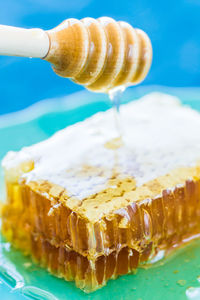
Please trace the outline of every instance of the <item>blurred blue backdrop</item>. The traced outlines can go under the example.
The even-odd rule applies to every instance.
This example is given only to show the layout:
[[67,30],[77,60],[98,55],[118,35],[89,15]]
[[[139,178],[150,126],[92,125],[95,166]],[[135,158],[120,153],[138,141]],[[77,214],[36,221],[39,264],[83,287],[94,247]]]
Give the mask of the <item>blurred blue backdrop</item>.
[[[150,0],[115,0],[55,0],[8,0],[6,1],[0,1],[0,23],[5,25],[20,26],[28,28],[35,27],[39,27],[45,29],[49,29],[56,26],[65,19],[70,17],[81,18],[88,16],[96,18],[100,16],[109,16],[119,20],[124,20],[130,22],[133,26],[138,27],[146,31],[152,40],[154,55],[152,67],[150,72],[143,85],[157,84],[171,86],[200,86],[200,80],[200,0],[170,0],[166,1]],[[32,59],[9,57],[0,57],[0,114],[18,110],[28,106],[33,103],[45,98],[65,95],[74,92],[83,88],[73,83],[54,74],[48,63],[38,59]]]

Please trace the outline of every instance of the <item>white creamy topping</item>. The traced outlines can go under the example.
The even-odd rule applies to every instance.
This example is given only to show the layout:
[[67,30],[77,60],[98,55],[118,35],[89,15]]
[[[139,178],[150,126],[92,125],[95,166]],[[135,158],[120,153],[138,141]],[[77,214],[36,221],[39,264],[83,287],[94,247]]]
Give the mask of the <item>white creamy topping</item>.
[[117,172],[121,178],[131,176],[136,178],[137,187],[150,180],[167,173],[175,168],[185,166],[193,166],[200,158],[200,138],[199,134],[200,126],[200,114],[188,107],[182,106],[177,98],[168,95],[157,93],[153,93],[143,97],[140,100],[121,106],[121,113],[123,140],[124,145],[117,149],[110,149],[104,145],[117,136],[115,126],[113,109],[106,112],[101,112],[82,122],[76,124],[58,132],[53,136],[47,140],[30,147],[24,148],[19,152],[9,152],[3,160],[3,166],[6,170],[15,168],[25,161],[33,160],[35,166],[33,170],[22,175],[28,181],[36,181],[39,179],[47,180],[66,188],[70,196],[75,196],[81,199],[98,192],[105,188],[109,179]]

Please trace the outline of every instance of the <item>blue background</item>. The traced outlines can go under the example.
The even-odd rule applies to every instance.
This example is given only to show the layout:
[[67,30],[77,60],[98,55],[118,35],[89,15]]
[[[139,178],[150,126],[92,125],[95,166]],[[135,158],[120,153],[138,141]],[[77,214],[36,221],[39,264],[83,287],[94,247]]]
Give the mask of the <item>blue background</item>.
[[[0,23],[8,25],[21,26],[28,28],[35,27],[40,27],[44,29],[49,29],[54,27],[65,19],[70,17],[81,18],[88,16],[96,18],[104,15],[112,17],[118,20],[124,20],[130,22],[133,26],[138,27],[146,31],[149,35],[152,41],[154,53],[153,64],[150,72],[143,84],[145,85],[156,84],[168,86],[199,86],[200,82],[200,0],[169,0],[165,1],[151,0],[125,0],[119,1],[97,0],[0,0]],[[8,57],[0,57],[0,114],[18,110],[28,106],[33,103],[45,98],[53,97],[65,95],[84,88],[74,84],[68,80],[57,76],[51,69],[49,63],[36,59]]]

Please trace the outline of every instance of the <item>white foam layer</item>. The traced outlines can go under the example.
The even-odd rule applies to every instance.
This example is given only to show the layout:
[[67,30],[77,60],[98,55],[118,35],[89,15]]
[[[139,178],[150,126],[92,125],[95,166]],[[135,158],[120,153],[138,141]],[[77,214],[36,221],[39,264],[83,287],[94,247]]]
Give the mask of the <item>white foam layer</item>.
[[173,169],[178,167],[195,165],[200,158],[200,114],[188,107],[182,106],[177,98],[168,95],[157,93],[152,93],[137,101],[121,106],[121,113],[123,137],[124,146],[114,150],[105,147],[105,143],[116,137],[116,133],[113,110],[97,114],[83,122],[78,123],[59,132],[49,139],[45,141],[30,147],[24,148],[19,152],[9,152],[3,161],[4,168],[9,169],[15,168],[25,161],[33,160],[35,165],[34,169],[28,173],[24,173],[23,177],[28,181],[43,179],[59,185],[67,189],[69,195],[82,199],[105,188],[107,182],[114,172],[119,173],[121,177],[134,176],[138,186],[150,180],[167,173]]

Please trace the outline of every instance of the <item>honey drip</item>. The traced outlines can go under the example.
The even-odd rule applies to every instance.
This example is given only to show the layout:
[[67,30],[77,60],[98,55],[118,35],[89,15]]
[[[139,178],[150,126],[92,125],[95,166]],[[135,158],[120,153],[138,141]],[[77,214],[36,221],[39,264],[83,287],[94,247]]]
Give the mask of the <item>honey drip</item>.
[[116,134],[118,139],[121,140],[121,144],[123,143],[122,140],[122,136],[123,132],[122,131],[122,127],[120,111],[121,98],[123,93],[125,90],[125,86],[121,86],[114,89],[110,90],[108,94],[112,104],[114,115],[115,124],[116,130]]

